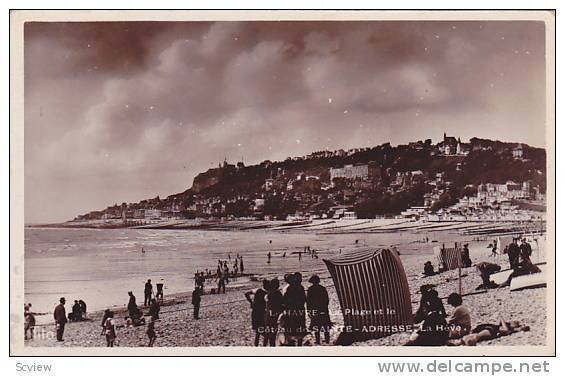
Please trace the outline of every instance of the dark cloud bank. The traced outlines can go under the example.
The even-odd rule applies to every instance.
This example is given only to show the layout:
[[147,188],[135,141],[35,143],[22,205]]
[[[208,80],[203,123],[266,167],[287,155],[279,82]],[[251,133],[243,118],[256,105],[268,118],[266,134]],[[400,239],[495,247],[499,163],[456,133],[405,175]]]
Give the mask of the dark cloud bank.
[[368,146],[390,141],[395,144],[426,138],[439,139],[445,131],[465,139],[475,136],[544,146],[545,96],[544,24],[537,22],[316,22],[70,23],[28,23],[25,27],[25,208],[26,222],[65,220],[83,212],[120,202],[179,192],[190,186],[193,176],[227,158],[231,161],[244,160],[247,164],[305,154],[315,150]]

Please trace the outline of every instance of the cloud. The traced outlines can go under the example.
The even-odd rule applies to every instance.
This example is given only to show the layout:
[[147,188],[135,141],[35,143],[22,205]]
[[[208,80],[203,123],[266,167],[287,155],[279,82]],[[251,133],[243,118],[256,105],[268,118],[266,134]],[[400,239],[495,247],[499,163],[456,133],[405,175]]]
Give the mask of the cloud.
[[74,24],[46,23],[26,25],[25,54],[25,117],[26,221],[60,220],[119,201],[134,201],[158,194],[164,196],[189,188],[193,176],[226,158],[254,163],[266,159],[280,159],[326,148],[335,149],[440,137],[444,131],[466,138],[478,135],[543,145],[544,75],[543,26],[536,23],[442,22],[222,22],[214,23],[88,23]]

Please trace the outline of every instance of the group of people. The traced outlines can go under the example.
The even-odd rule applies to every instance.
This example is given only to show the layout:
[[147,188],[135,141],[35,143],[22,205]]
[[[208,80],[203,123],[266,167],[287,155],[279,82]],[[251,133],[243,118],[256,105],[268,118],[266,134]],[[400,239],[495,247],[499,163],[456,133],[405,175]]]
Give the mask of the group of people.
[[454,293],[450,294],[447,301],[453,308],[451,314],[447,316],[442,302],[432,285],[423,285],[420,290],[421,294],[420,305],[415,317],[415,324],[417,328],[411,335],[409,340],[404,345],[409,346],[474,346],[479,342],[511,334],[518,331],[527,331],[531,329],[517,321],[506,321],[501,316],[498,323],[488,323],[480,324],[473,328],[471,318],[471,312],[463,303],[461,295]]
[[85,302],[81,299],[79,300],[74,300],[74,303],[68,316],[69,321],[72,322],[76,322],[85,320],[87,318],[86,313],[87,315],[87,306]]
[[[482,284],[477,287],[477,289],[483,289],[504,287],[509,286],[513,278],[518,276],[536,273],[540,272],[540,268],[531,261],[532,250],[531,246],[524,237],[518,238],[513,238],[511,243],[504,247],[503,253],[507,255],[510,268],[512,271],[506,280],[506,281],[498,285],[490,280],[490,276],[495,273],[501,271],[501,266],[497,264],[485,261],[475,264],[481,275],[482,280]],[[496,250],[496,242],[491,246],[493,250]]]
[[[311,332],[315,334],[315,344],[321,344],[321,333],[324,333],[325,343],[330,343],[330,330],[332,326],[329,309],[329,299],[327,291],[320,283],[320,278],[316,275],[312,275],[308,282],[312,284],[306,291],[302,283],[302,273],[296,273],[284,275],[285,286],[281,289],[279,280],[275,278],[271,280],[265,279],[259,288],[246,292],[245,296],[251,306],[251,322],[255,335],[254,345],[259,346],[262,337],[263,346],[274,346],[278,345],[295,346],[303,346],[304,337]],[[306,327],[306,315],[310,317],[310,326]]]
[[[63,337],[65,325],[69,322],[76,322],[86,320],[86,311],[87,307],[85,302],[81,299],[82,300],[75,300],[73,305],[72,310],[67,316],[65,308],[66,300],[64,297],[60,297],[59,303],[55,308],[53,314],[54,319],[56,326],[56,337],[57,341],[61,342],[63,341]],[[35,326],[35,319],[33,319],[33,326]],[[33,328],[31,331],[33,339]],[[27,329],[26,331],[26,339],[27,337]]]
[[453,293],[449,295],[447,302],[454,307],[453,312],[448,316],[441,300],[433,285],[424,285],[420,287],[421,297],[420,304],[416,313],[414,321],[417,328],[412,334],[409,340],[405,345],[410,346],[441,346],[446,345],[449,340],[461,338],[471,332],[471,317],[469,309],[463,305],[462,297],[457,293]]
[[162,283],[157,283],[156,286],[157,290],[154,294],[153,286],[151,282],[151,279],[148,279],[144,286],[144,307],[146,307],[152,304],[152,300],[154,299],[158,300],[162,302],[164,297],[163,286],[165,285]]
[[[106,336],[107,347],[113,347],[117,338],[116,329],[118,327],[128,327],[145,325],[146,321],[142,310],[138,307],[135,296],[131,290],[128,293],[129,298],[127,307],[128,315],[125,319],[125,325],[117,325],[114,318],[114,313],[111,309],[106,309],[101,322],[102,330],[102,335]],[[159,300],[151,295],[152,291],[151,280],[147,280],[144,290],[145,299],[144,304],[145,308],[149,303],[149,308],[148,312],[149,320],[146,331],[149,341],[147,346],[152,347],[156,339],[155,324],[159,317],[160,307]],[[149,300],[148,297],[148,291],[149,293]]]

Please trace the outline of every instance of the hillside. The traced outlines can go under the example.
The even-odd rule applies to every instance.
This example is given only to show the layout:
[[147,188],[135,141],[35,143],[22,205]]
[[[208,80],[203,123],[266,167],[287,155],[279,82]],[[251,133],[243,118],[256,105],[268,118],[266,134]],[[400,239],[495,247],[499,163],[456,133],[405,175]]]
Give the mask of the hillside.
[[475,194],[480,184],[504,184],[511,182],[527,185],[526,197],[544,193],[546,188],[546,154],[544,149],[531,147],[527,145],[473,138],[468,144],[444,135],[444,141],[434,145],[428,140],[392,147],[389,143],[370,148],[315,152],[307,156],[291,158],[277,162],[265,161],[257,165],[245,166],[241,163],[233,165],[226,162],[195,177],[191,188],[163,199],[158,197],[135,203],[123,203],[77,217],[78,220],[107,218],[146,219],[152,216],[173,218],[218,217],[250,217],[285,218],[289,214],[312,215],[332,215],[338,206],[354,210],[360,218],[396,214],[412,205],[425,205],[434,210],[453,204],[457,199]]

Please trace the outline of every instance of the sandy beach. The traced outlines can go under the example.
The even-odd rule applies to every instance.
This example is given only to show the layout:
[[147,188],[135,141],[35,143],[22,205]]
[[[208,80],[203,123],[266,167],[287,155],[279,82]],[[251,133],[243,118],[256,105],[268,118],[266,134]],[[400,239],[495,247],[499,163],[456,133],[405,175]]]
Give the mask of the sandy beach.
[[[444,242],[449,245],[456,241],[469,243],[470,253],[473,262],[486,261],[497,261],[504,270],[508,265],[507,257],[502,256],[497,260],[489,259],[490,250],[487,245],[496,235],[465,234],[467,227],[456,224],[446,224],[443,231],[437,228],[432,232],[428,225],[420,229],[411,224],[388,224],[392,229],[369,237],[358,234],[338,234],[322,235],[321,230],[335,231],[335,224],[317,224],[316,229],[253,230],[242,232],[242,236],[250,239],[276,237],[279,231],[289,232],[286,239],[288,243],[275,252],[272,263],[267,265],[262,256],[264,249],[246,255],[251,261],[245,271],[254,274],[254,281],[242,276],[227,285],[226,294],[209,294],[210,289],[216,285],[210,280],[205,287],[206,295],[202,296],[201,319],[193,320],[190,299],[191,284],[183,291],[166,294],[167,305],[161,308],[160,320],[156,324],[157,338],[155,346],[191,347],[196,346],[252,346],[254,334],[251,328],[251,309],[243,293],[259,286],[262,278],[282,277],[285,272],[301,271],[306,279],[314,273],[320,276],[329,293],[332,321],[338,326],[344,324],[335,288],[322,259],[337,254],[342,247],[344,251],[358,246],[369,247],[387,244],[398,248],[408,279],[414,313],[418,306],[420,285],[427,283],[435,284],[441,298],[458,290],[457,271],[451,271],[423,279],[422,270],[425,261],[434,260],[433,247]],[[464,297],[464,303],[471,311],[473,326],[482,323],[498,323],[501,317],[507,320],[517,320],[530,327],[530,331],[516,333],[509,336],[483,342],[478,345],[544,345],[546,341],[546,288],[539,288],[512,292],[506,287]],[[47,322],[36,326],[36,339],[26,342],[26,346],[106,347],[105,338],[101,334],[101,310],[89,312],[89,321],[68,324],[65,329],[65,342],[57,343],[54,339],[54,324]],[[148,343],[145,326],[117,328],[117,345],[123,347],[143,347]],[[401,333],[378,339],[356,343],[357,346],[388,346],[401,345],[407,338],[409,334]],[[463,269],[463,294],[473,293],[481,282],[480,275],[474,267]],[[299,261],[295,252],[299,247],[291,247],[293,241],[303,244],[316,238],[318,243],[311,243],[320,254],[319,260],[305,256]],[[125,313],[124,307],[114,306],[118,325],[122,324]],[[350,223],[348,227],[367,229],[367,223]],[[338,337],[338,331],[331,331],[332,343]],[[355,236],[359,236],[364,244],[355,244]],[[281,255],[282,248],[288,252],[284,261]],[[448,315],[453,308],[444,302]],[[136,293],[139,302],[143,299],[141,291]],[[399,227],[413,227],[399,232]],[[429,236],[428,243],[421,239]],[[69,313],[72,303],[66,306]],[[304,282],[306,288],[310,285]]]

